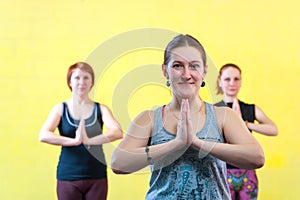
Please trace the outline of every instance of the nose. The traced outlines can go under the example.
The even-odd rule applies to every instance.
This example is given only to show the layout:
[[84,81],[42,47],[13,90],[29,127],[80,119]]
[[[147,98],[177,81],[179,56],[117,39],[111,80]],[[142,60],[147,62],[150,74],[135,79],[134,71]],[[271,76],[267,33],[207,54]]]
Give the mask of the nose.
[[190,79],[191,78],[191,74],[188,66],[185,66],[183,72],[183,77],[187,79]]
[[79,81],[80,84],[83,84],[84,83],[84,79],[82,78],[80,78]]

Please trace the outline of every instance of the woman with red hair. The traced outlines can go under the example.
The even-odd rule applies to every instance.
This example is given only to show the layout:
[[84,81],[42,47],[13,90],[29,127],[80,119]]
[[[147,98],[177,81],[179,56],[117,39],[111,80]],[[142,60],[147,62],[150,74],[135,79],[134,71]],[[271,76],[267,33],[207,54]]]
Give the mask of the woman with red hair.
[[[52,109],[48,118],[40,130],[40,141],[50,144],[61,146],[61,152],[57,169],[57,195],[59,200],[68,200],[66,199],[79,200],[106,199],[107,195],[107,178],[106,165],[104,153],[102,148],[102,144],[108,143],[116,140],[122,138],[122,131],[120,126],[108,107],[90,99],[89,93],[94,84],[94,73],[92,68],[89,64],[82,62],[78,62],[69,67],[67,75],[67,80],[68,86],[72,92],[71,98],[64,102],[56,105]],[[107,128],[107,132],[103,135],[103,124]],[[58,128],[60,135],[53,133]]]

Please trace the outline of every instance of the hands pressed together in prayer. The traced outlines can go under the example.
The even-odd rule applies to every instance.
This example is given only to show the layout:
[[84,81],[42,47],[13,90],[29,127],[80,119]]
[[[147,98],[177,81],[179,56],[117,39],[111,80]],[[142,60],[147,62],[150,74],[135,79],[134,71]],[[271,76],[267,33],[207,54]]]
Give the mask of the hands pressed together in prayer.
[[75,144],[76,145],[74,146],[79,145],[83,143],[84,144],[86,144],[89,139],[87,135],[86,129],[85,126],[85,120],[83,119],[81,119],[75,134],[76,134],[74,140]]
[[178,142],[178,146],[187,146],[194,145],[195,139],[199,139],[196,136],[195,132],[193,129],[191,117],[190,112],[189,102],[188,99],[182,99],[181,105],[181,109],[180,116],[177,127],[177,132],[175,140]]

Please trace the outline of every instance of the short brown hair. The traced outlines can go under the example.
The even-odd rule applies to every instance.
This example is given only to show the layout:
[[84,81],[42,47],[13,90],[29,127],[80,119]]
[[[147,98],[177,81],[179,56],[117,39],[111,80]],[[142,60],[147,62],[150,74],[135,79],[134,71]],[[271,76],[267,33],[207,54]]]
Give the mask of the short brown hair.
[[91,75],[92,79],[92,87],[94,84],[94,73],[93,69],[88,63],[82,62],[78,62],[74,64],[69,67],[67,74],[67,82],[68,86],[72,92],[72,89],[70,85],[71,75],[72,77],[73,72],[77,69],[79,69],[83,71],[87,72]]

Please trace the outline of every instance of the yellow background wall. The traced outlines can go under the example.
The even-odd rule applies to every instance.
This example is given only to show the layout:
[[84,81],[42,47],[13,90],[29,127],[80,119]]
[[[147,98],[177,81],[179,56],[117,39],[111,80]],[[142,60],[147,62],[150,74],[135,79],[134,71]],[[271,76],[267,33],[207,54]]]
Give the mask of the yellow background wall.
[[[300,148],[299,107],[296,101],[299,99],[300,73],[300,62],[298,56],[300,49],[299,9],[300,4],[297,0],[276,1],[278,0],[252,1],[226,0],[196,1],[189,0],[183,1],[144,1],[136,0],[118,1],[74,0],[59,1],[55,0],[46,2],[34,0],[27,1],[15,0],[13,1],[0,1],[0,123],[1,141],[0,150],[1,154],[0,173],[0,199],[56,199],[55,186],[55,173],[60,147],[38,143],[39,130],[53,105],[71,97],[65,79],[68,66],[78,61],[84,61],[100,45],[114,36],[133,30],[145,28],[165,29],[181,33],[188,33],[199,39],[204,45],[209,56],[217,69],[226,62],[233,62],[241,66],[243,73],[243,83],[240,99],[258,104],[277,123],[280,136],[271,138],[253,133],[265,149],[266,165],[257,171],[260,180],[259,199],[267,200],[298,199],[300,186],[299,160]],[[155,63],[158,67],[162,60],[161,51],[144,50],[127,54],[111,62],[111,74],[103,76],[95,93],[95,100],[113,107],[112,89],[116,83],[136,66]],[[148,188],[149,174],[147,170],[135,174],[122,176],[112,174],[109,168],[109,199],[143,199]],[[156,90],[160,85],[135,90],[130,98],[124,100],[123,106],[128,109],[129,117],[133,118],[139,111],[168,101],[171,97],[166,89]],[[211,101],[211,94],[204,91],[204,100]],[[109,155],[115,144],[105,147]],[[160,95],[160,99],[152,99],[153,95]],[[123,129],[128,126],[124,122]],[[163,75],[160,80],[164,81]]]

